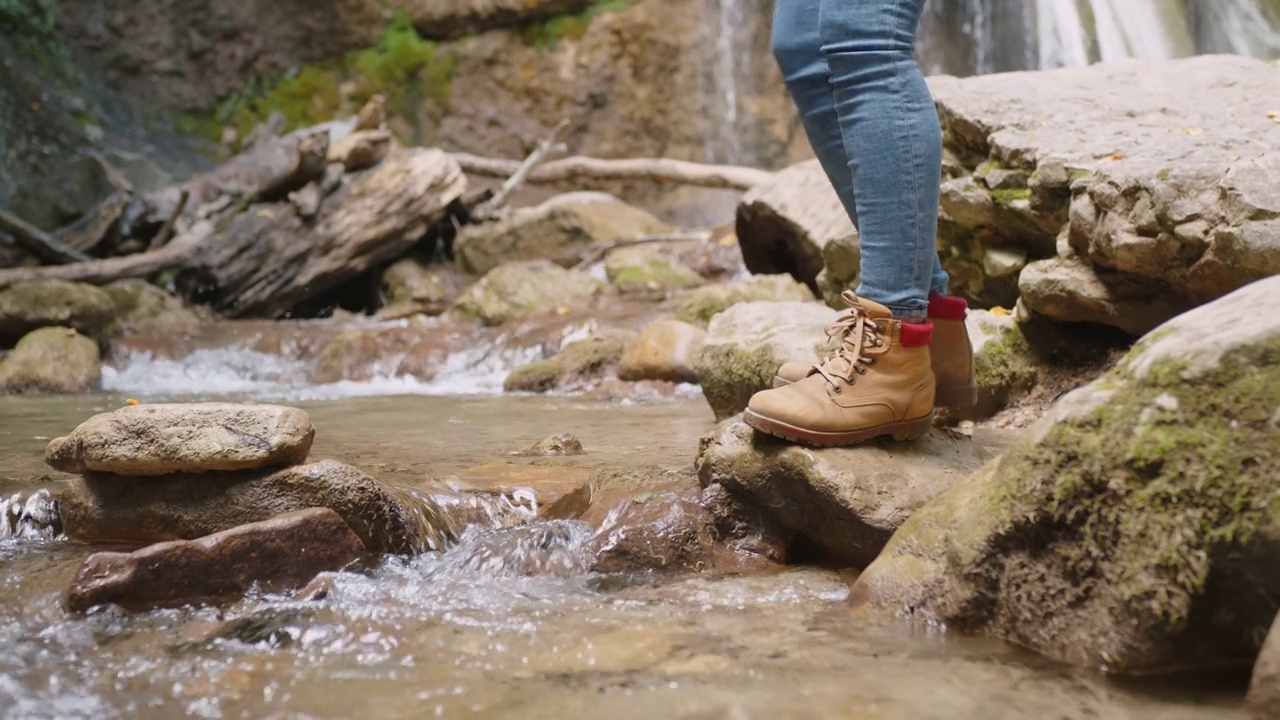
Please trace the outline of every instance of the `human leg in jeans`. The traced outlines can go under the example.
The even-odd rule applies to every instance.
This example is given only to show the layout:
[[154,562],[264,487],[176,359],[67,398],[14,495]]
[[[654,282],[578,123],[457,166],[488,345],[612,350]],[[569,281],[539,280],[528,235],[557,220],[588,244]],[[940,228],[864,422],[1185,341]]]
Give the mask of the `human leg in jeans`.
[[[935,399],[935,377],[929,355],[935,329],[925,315],[944,315],[963,332],[963,301],[946,297],[947,279],[936,254],[937,213],[941,174],[941,135],[933,101],[913,55],[915,36],[924,0],[778,0],[774,29],[774,51],[818,158],[862,237],[861,283],[856,293],[845,293],[851,310],[827,331],[840,339],[840,346],[820,365],[780,370],[781,388],[757,394],[745,415],[747,422],[765,432],[815,444],[846,444],[881,435],[915,437],[929,428]],[[966,348],[962,358],[971,376],[971,359]]]

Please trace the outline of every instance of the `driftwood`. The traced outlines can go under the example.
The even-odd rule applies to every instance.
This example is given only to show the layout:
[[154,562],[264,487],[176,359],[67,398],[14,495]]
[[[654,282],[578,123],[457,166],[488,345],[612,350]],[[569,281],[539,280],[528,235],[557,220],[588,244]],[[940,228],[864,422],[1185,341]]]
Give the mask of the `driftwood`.
[[12,236],[16,243],[49,262],[58,263],[73,263],[91,261],[91,257],[67,245],[57,238],[45,232],[7,211],[0,210],[0,230]]
[[182,190],[177,207],[167,220],[155,237],[151,240],[148,246],[148,250],[156,250],[168,243],[174,231],[178,219],[184,211],[190,196],[188,191]]
[[299,217],[289,203],[250,206],[200,247],[175,279],[179,291],[194,301],[210,304],[216,311],[232,317],[279,317],[377,265],[393,260],[409,251],[442,218],[465,191],[466,181],[461,169],[447,154],[437,150],[416,149],[397,152],[368,172],[349,176],[311,223]]
[[[576,156],[547,163],[529,172],[526,181],[531,183],[544,184],[576,183],[580,186],[589,181],[644,181],[660,183],[673,183],[723,189],[747,190],[772,180],[774,173],[753,168],[705,164],[664,158],[604,159]],[[488,177],[510,177],[520,169],[521,162],[488,158],[462,153],[454,153],[453,157],[465,172]]]
[[139,278],[180,267],[187,263],[194,252],[211,235],[212,227],[209,223],[199,223],[188,232],[180,236],[160,250],[113,258],[63,265],[0,270],[0,289],[26,282],[49,280],[61,280],[101,285],[124,279]]
[[568,119],[561,121],[553,130],[548,137],[542,140],[535,149],[516,169],[492,197],[476,208],[471,216],[473,220],[482,221],[498,217],[506,206],[508,196],[526,182],[530,173],[552,152],[557,149],[556,137],[569,125]]
[[63,227],[54,232],[53,236],[71,248],[86,253],[98,246],[120,219],[133,198],[131,194],[116,191],[83,216],[69,225]]

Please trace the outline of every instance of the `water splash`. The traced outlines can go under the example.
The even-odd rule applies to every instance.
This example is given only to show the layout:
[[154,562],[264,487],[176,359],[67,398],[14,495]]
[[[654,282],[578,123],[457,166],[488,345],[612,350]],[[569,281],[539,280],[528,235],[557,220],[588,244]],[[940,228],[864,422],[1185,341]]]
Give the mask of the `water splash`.
[[0,539],[50,540],[62,534],[62,524],[54,497],[48,489],[42,489],[25,496],[21,493],[17,493],[7,498],[0,498]]
[[469,526],[460,536],[458,544],[444,555],[434,574],[439,578],[457,578],[478,574],[493,578],[542,576],[569,577],[585,574],[592,564],[590,544],[596,533],[589,525],[578,521],[557,520],[504,528],[485,528],[478,525]]

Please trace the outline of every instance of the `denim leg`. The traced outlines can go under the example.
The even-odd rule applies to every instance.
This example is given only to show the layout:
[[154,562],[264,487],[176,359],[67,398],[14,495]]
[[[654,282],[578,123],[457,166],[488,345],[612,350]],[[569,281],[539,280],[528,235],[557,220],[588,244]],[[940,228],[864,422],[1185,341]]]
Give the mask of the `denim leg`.
[[[913,54],[916,31],[925,0],[819,0],[819,29],[822,54],[829,70],[836,114],[851,175],[862,253],[859,295],[889,307],[895,314],[906,318],[926,315],[930,291],[945,290],[945,273],[941,272],[936,249],[937,219],[941,177],[941,132],[935,106]],[[798,0],[779,0],[780,7]]]

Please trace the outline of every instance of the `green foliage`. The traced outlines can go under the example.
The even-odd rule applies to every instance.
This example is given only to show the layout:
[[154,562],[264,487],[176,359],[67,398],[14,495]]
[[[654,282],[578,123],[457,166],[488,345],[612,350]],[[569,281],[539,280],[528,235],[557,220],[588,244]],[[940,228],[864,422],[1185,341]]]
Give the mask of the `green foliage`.
[[1006,207],[1019,200],[1029,200],[1031,196],[1031,189],[1023,188],[1016,189],[994,190],[990,192],[991,197],[998,205]]
[[[454,58],[438,52],[435,44],[420,37],[407,14],[397,11],[378,45],[350,53],[338,61],[305,66],[270,83],[255,77],[242,91],[222,99],[211,120],[194,117],[183,118],[184,128],[215,139],[224,125],[232,125],[242,137],[277,110],[284,116],[286,130],[317,124],[354,112],[376,93],[386,96],[388,113],[414,118],[420,103],[426,99],[443,106],[449,101]],[[345,84],[349,91],[346,95],[340,90]]]
[[632,0],[594,0],[586,9],[578,13],[555,16],[526,26],[522,32],[523,40],[539,50],[553,50],[562,39],[576,39],[584,36],[593,19],[603,14],[625,10],[632,4]]
[[58,0],[0,0],[0,38],[12,41],[14,49],[38,62],[43,69],[64,78],[76,79],[77,75],[68,49],[55,33],[58,15]]

